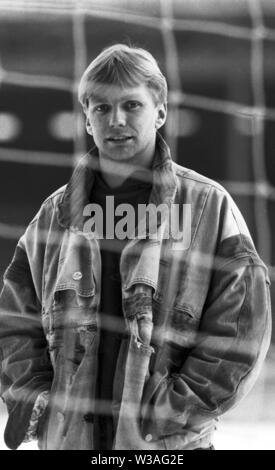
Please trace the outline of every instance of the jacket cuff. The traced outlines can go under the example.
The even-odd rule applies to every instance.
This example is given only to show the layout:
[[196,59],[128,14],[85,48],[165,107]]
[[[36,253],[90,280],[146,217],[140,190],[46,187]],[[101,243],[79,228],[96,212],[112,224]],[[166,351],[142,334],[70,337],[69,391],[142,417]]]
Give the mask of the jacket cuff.
[[38,436],[38,424],[40,420],[46,409],[49,402],[50,392],[48,391],[44,391],[38,395],[33,408],[30,420],[29,425],[24,438],[23,441],[25,443],[29,442],[33,440],[37,440]]
[[8,448],[15,450],[20,446],[23,441],[29,426],[31,417],[36,399],[41,392],[45,391],[45,384],[44,384],[23,399],[17,402],[12,406],[8,405],[9,415],[4,434],[4,440]]

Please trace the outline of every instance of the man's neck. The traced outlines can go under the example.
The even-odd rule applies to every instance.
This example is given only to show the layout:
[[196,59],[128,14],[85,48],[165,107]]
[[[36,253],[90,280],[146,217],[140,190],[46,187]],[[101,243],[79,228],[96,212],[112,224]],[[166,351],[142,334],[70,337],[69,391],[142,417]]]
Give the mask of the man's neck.
[[147,182],[151,181],[151,169],[143,166],[131,164],[124,162],[116,162],[105,158],[100,156],[99,160],[99,164],[102,177],[109,187],[116,188],[122,185],[126,179],[128,179],[135,172],[135,178]]

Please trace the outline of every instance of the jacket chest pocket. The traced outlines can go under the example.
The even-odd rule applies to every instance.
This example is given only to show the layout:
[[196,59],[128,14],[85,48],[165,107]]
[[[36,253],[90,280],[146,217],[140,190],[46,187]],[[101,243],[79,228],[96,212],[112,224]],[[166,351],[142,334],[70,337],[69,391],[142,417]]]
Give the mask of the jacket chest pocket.
[[99,288],[96,289],[96,267],[100,263],[96,256],[96,252],[84,238],[67,230],[58,256],[52,262],[45,267],[43,305],[48,329],[51,333],[58,329],[68,329],[75,326],[93,323],[99,298]]

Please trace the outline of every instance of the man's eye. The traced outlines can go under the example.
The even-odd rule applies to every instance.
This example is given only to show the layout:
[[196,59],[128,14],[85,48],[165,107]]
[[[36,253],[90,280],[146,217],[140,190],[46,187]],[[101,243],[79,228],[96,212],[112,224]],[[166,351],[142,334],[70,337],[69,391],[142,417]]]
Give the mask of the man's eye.
[[141,105],[142,104],[136,101],[128,101],[126,105],[128,109],[133,110],[138,109]]
[[98,113],[103,113],[107,112],[109,108],[107,104],[101,104],[103,105],[99,105],[94,108],[94,111]]

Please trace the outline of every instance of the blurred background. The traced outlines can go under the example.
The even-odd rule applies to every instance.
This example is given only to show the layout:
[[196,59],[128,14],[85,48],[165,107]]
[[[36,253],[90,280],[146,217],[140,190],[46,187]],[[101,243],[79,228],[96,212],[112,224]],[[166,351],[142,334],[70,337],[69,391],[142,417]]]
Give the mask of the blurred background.
[[[229,191],[244,215],[260,254],[269,267],[271,280],[275,279],[275,171],[274,156],[275,132],[275,0],[58,0],[0,0],[0,273],[1,277],[11,258],[18,239],[46,197],[57,188],[67,182],[77,160],[93,143],[85,134],[83,117],[76,98],[78,80],[87,65],[104,47],[116,42],[125,42],[149,49],[158,61],[168,80],[170,90],[169,101],[169,119],[164,130],[164,134],[172,149],[174,160],[222,183]],[[217,449],[275,449],[275,333],[273,333],[272,344],[263,370],[256,386],[237,408],[224,416],[218,427],[215,445]],[[5,407],[0,403],[0,449],[5,449],[3,431],[7,417]],[[272,284],[272,303],[275,303],[275,290]],[[20,448],[37,448],[34,443]]]

